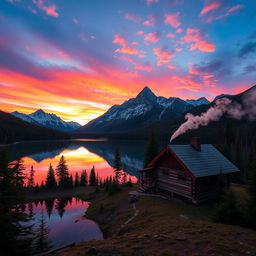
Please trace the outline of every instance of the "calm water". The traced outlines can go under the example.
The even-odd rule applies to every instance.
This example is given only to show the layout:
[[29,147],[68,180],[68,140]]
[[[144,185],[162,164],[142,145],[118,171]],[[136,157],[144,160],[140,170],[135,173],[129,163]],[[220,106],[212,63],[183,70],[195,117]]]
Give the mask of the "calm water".
[[117,141],[113,142],[111,141],[89,140],[66,140],[64,141],[48,141],[26,142],[19,143],[9,146],[9,155],[10,161],[16,160],[18,157],[23,158],[27,173],[33,164],[35,172],[35,183],[40,183],[45,180],[48,168],[50,163],[52,164],[55,169],[61,156],[64,155],[68,165],[70,174],[71,172],[74,176],[76,171],[80,174],[82,170],[86,169],[88,176],[93,164],[95,167],[96,171],[100,177],[104,178],[113,174],[113,164],[116,148],[118,148],[121,154],[122,167],[131,177],[135,183],[138,175],[137,170],[143,167],[143,161],[146,144],[146,142],[130,141]]
[[25,204],[25,212],[29,214],[32,220],[25,225],[34,224],[33,229],[35,232],[38,228],[39,224],[42,214],[45,221],[45,227],[48,231],[48,239],[52,247],[56,247],[70,244],[75,242],[86,241],[95,239],[99,240],[104,238],[101,231],[96,223],[83,217],[90,203],[74,198],[72,198],[67,198],[46,200]]

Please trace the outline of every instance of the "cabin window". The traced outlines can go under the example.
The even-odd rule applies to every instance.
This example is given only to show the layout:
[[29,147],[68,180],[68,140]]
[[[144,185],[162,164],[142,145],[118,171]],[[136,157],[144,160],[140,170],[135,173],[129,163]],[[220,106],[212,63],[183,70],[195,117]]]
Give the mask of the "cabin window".
[[178,178],[181,179],[185,179],[185,177],[186,177],[184,172],[183,171],[179,171],[178,174]]
[[169,175],[169,170],[168,169],[164,169],[163,172],[164,175]]

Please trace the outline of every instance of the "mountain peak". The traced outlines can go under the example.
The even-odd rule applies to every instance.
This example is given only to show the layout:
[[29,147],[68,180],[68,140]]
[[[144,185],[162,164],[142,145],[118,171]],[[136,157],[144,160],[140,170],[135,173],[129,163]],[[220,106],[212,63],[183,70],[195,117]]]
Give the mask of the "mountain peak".
[[41,109],[37,109],[39,110],[37,110],[32,114],[47,114]]
[[155,100],[157,98],[155,94],[153,93],[149,87],[145,86],[142,91],[138,94],[136,98],[141,99],[148,99]]

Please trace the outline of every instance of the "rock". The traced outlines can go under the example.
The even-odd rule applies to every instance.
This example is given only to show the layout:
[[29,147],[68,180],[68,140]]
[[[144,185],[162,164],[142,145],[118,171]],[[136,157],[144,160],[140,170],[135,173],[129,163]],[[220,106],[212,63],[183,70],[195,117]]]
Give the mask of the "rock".
[[97,249],[94,247],[90,247],[92,248],[89,248],[86,254],[87,255],[97,255],[98,253]]

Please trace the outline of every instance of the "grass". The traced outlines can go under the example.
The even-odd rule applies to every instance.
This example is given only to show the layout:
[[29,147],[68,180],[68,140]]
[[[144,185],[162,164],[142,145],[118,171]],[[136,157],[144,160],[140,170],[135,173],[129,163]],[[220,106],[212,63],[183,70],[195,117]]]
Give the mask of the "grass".
[[[132,188],[127,188],[112,196],[108,196],[104,191],[100,191],[95,198],[88,210],[86,216],[91,218],[98,222],[107,235],[105,240],[101,241],[96,241],[84,242],[64,251],[59,254],[64,256],[71,255],[86,255],[86,251],[91,247],[95,247],[98,251],[98,255],[108,255],[115,256],[120,255],[147,256],[175,256],[192,255],[196,256],[211,255],[225,256],[232,255],[256,255],[256,232],[236,226],[226,225],[213,223],[211,220],[214,205],[210,205],[197,206],[181,201],[177,201],[165,200],[160,198],[147,196],[141,197],[135,204],[140,213],[130,223],[123,227],[122,224],[134,214],[132,206],[128,201],[128,193]],[[240,195],[241,200],[246,200],[246,191],[235,188],[236,192]],[[182,219],[181,215],[188,216]]]

